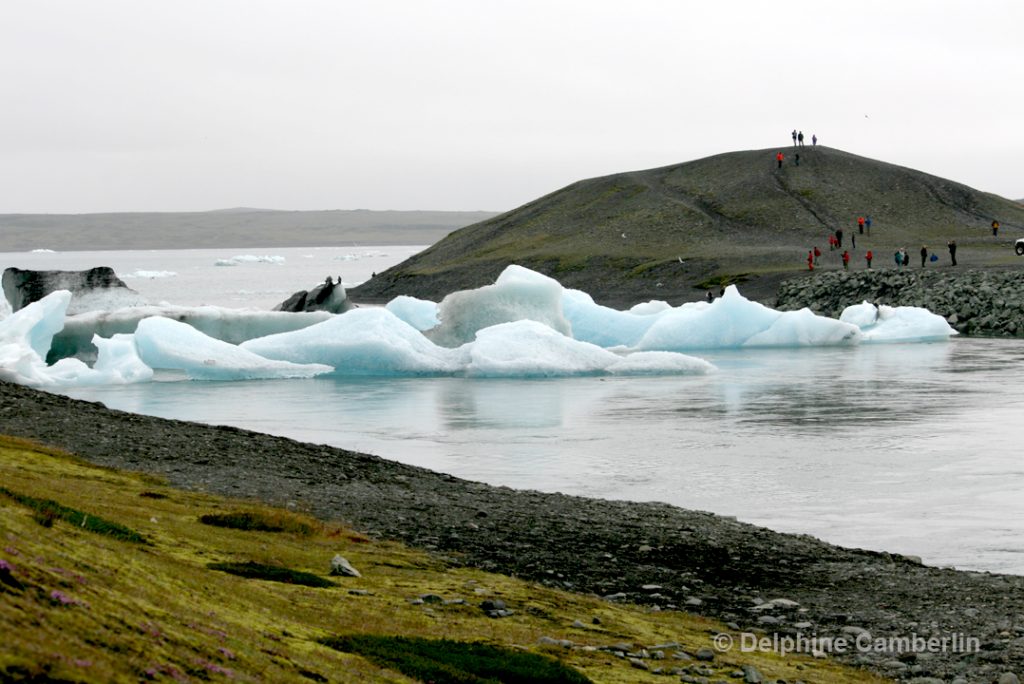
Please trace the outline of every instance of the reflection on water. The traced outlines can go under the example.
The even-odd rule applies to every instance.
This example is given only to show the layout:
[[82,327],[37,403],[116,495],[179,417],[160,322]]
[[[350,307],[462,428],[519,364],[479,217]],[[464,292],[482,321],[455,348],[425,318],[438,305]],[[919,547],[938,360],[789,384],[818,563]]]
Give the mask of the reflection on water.
[[1024,345],[1013,341],[965,339],[943,344],[866,346],[823,349],[732,351],[706,355],[720,370],[708,376],[676,377],[539,379],[523,380],[447,378],[377,379],[370,378],[218,383],[166,382],[115,388],[80,389],[71,394],[129,411],[236,426],[359,450],[493,484],[602,497],[661,501],[731,515],[780,530],[811,533],[837,543],[919,555],[931,563],[1024,573],[1024,464],[1020,458],[1024,429],[1019,417],[1024,406]]

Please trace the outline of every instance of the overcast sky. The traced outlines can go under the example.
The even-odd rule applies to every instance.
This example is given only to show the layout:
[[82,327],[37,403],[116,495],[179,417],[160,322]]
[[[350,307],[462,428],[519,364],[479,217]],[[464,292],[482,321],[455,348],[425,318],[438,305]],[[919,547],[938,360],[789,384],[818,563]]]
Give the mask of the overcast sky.
[[843,150],[929,172],[1011,198],[1024,197],[1024,2],[1018,0],[805,2],[593,0],[494,1],[284,0],[0,0],[0,212],[190,211],[242,206],[288,209],[394,209],[507,210],[583,178],[688,161],[727,151],[784,146],[795,127]]

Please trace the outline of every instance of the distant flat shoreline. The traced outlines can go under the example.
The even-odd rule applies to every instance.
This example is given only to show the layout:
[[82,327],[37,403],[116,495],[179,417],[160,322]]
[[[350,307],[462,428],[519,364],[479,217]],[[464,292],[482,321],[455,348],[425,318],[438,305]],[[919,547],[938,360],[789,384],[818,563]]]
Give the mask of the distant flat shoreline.
[[0,252],[17,252],[45,249],[65,251],[204,248],[291,247],[321,247],[363,245],[433,244],[455,230],[495,216],[497,212],[475,211],[387,211],[365,210],[287,211],[256,209],[231,209],[202,212],[154,212],[75,214],[0,214]]

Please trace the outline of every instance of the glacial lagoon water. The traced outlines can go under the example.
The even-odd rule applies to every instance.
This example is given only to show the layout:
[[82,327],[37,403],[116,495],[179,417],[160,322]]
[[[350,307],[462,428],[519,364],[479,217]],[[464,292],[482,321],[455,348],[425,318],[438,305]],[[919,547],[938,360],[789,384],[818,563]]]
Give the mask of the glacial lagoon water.
[[[956,339],[947,343],[701,353],[720,370],[705,376],[540,379],[420,378],[335,378],[234,382],[193,382],[176,379],[135,385],[68,390],[67,394],[138,413],[236,426],[354,449],[488,483],[605,498],[660,501],[715,512],[783,531],[808,533],[839,544],[918,555],[931,564],[1024,574],[1024,343],[1012,340]],[[209,300],[210,292],[223,291],[245,301],[247,287],[230,281],[261,283],[253,289],[283,291],[313,286],[340,255],[357,282],[363,259],[354,248],[332,256],[312,250],[273,250],[273,254],[307,264],[312,283],[280,284],[282,262],[244,262],[234,267],[215,267],[216,285],[199,294],[177,276],[154,277],[173,303],[266,306],[261,302]],[[184,273],[188,264],[213,264],[209,254],[158,252],[159,270]],[[108,253],[93,253],[89,263],[61,266],[74,269],[109,263]],[[396,262],[416,249],[387,248]],[[372,255],[374,270],[381,270],[384,259]]]

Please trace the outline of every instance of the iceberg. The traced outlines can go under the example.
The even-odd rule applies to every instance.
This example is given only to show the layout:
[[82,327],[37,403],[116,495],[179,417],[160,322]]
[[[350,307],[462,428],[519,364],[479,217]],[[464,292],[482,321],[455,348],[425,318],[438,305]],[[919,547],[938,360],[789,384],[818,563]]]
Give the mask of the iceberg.
[[572,336],[571,325],[562,312],[563,287],[554,279],[520,266],[509,265],[499,276],[494,284],[475,289],[455,292],[446,296],[437,307],[437,316],[441,324],[425,332],[428,337],[441,346],[453,347],[472,341],[477,331],[497,324],[522,320],[532,320],[542,323],[564,335]]
[[300,329],[328,319],[332,315],[327,312],[308,312],[294,313],[228,308],[212,306],[189,307],[169,306],[142,306],[123,308],[110,311],[100,310],[69,316],[64,320],[63,329],[53,339],[51,358],[75,357],[87,362],[95,358],[96,350],[93,340],[95,336],[108,337],[123,333],[133,333],[142,320],[153,317],[169,318],[185,323],[209,336],[222,341],[237,344],[247,340],[272,334]]
[[138,359],[131,341],[123,338],[108,341],[98,337],[96,343],[99,348],[99,357],[93,369],[78,359],[65,358],[50,366],[45,361],[54,335],[60,331],[72,296],[69,291],[64,290],[52,293],[16,312],[0,322],[0,379],[27,385],[41,387],[121,384],[150,380],[153,372]]
[[241,343],[241,348],[266,358],[297,363],[316,363],[328,365],[339,375],[414,375],[454,373],[460,369],[459,351],[438,346],[428,339],[418,330],[384,308],[364,308],[349,311],[312,326],[297,331],[266,336]]
[[549,377],[605,373],[626,374],[707,373],[715,367],[704,360],[673,353],[648,353],[642,352],[624,357],[594,344],[573,339],[563,335],[543,324],[529,319],[492,326],[478,332],[475,342],[467,345],[469,360],[466,370],[466,375],[493,377]]
[[944,340],[959,333],[950,326],[946,319],[923,308],[902,306],[894,307],[884,305],[876,306],[866,301],[861,304],[849,306],[840,314],[839,320],[857,326],[861,331],[861,341],[868,343],[923,342]]
[[[0,320],[0,379],[42,386],[131,383],[152,380],[155,370],[174,369],[194,379],[306,378],[324,374],[366,376],[460,375],[470,377],[556,377],[582,375],[704,374],[715,370],[712,364],[682,352],[743,348],[796,347],[946,340],[956,333],[943,318],[921,308],[876,306],[866,302],[846,309],[838,320],[819,316],[808,310],[781,312],[744,298],[733,285],[715,302],[694,302],[675,307],[660,301],[647,302],[622,311],[596,304],[588,293],[563,288],[556,280],[518,266],[509,266],[492,285],[449,295],[440,303],[399,296],[383,308],[356,308],[341,314],[273,312],[202,307],[147,306],[67,316],[71,294],[60,290]],[[46,358],[61,360],[47,366]]]
[[860,330],[855,325],[816,315],[806,309],[798,311],[786,312],[777,311],[742,297],[735,285],[726,288],[724,295],[713,302],[700,305],[686,305],[661,313],[634,348],[640,350],[671,350],[732,349],[758,347],[791,347],[854,344],[859,340]]
[[226,380],[311,377],[333,371],[332,367],[320,364],[302,364],[267,359],[237,346],[207,336],[187,324],[162,317],[150,317],[140,322],[134,335],[134,344],[142,363],[154,369],[167,369],[184,371],[191,379],[216,380]]
[[388,302],[385,308],[402,320],[421,331],[426,331],[439,325],[440,321],[438,317],[438,304],[432,301],[419,299],[409,296],[401,295]]

